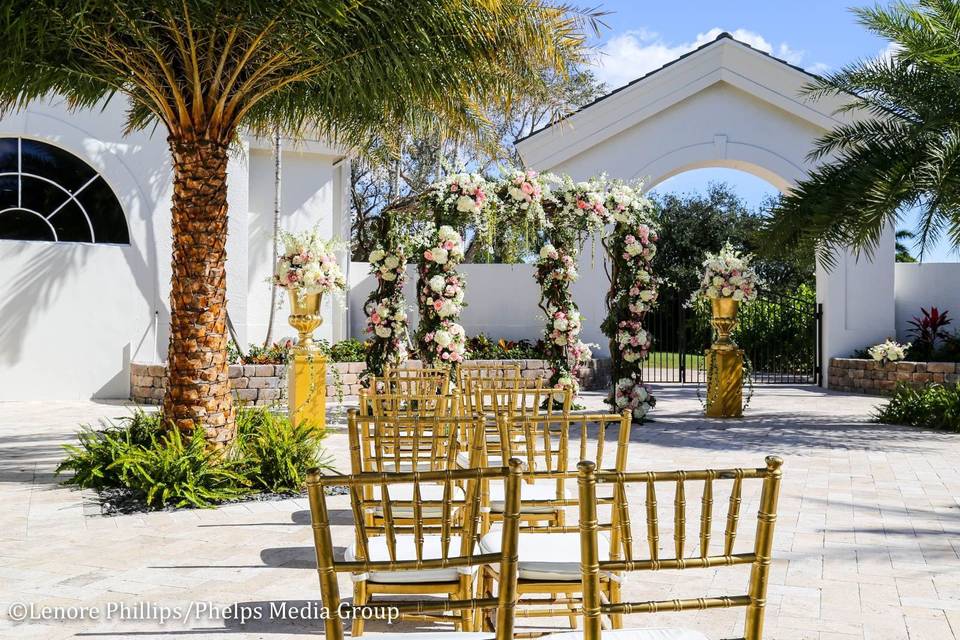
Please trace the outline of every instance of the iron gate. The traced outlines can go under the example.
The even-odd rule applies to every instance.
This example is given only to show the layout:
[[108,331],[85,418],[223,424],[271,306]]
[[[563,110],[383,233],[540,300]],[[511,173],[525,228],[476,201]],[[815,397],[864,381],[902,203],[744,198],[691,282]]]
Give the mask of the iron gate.
[[[772,384],[821,384],[820,349],[822,314],[822,304],[774,292],[764,292],[752,305],[740,308],[738,329],[732,334],[734,339],[746,352],[754,382]],[[647,315],[645,325],[653,336],[653,348],[643,365],[642,374],[645,382],[705,382],[704,353],[711,341],[709,312],[685,307],[686,298],[673,289],[661,290],[660,305]]]

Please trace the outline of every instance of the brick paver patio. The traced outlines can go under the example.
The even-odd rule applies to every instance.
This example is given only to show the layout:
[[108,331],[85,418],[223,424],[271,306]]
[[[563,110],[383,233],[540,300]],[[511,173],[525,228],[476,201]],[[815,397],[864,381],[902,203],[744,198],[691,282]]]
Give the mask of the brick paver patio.
[[[958,509],[960,436],[871,424],[866,419],[878,399],[799,388],[759,388],[746,419],[734,423],[702,420],[693,388],[659,387],[656,421],[635,429],[630,457],[632,470],[761,465],[763,456],[774,452],[786,459],[766,636],[771,640],[908,639],[944,640],[960,636],[960,513]],[[126,413],[118,404],[78,403],[0,403],[0,638],[118,637],[280,638],[322,634],[322,622],[291,620],[289,610],[319,599],[305,499],[236,504],[214,509],[102,517],[90,494],[58,487],[51,473],[77,423]],[[657,599],[737,592],[745,582],[745,571],[704,572],[632,574],[625,585],[626,597]],[[737,634],[741,611],[713,611],[681,616],[634,617],[629,621],[644,626],[679,624],[700,629],[715,638]],[[33,614],[43,614],[41,606],[87,608],[112,619],[12,622],[9,607],[22,603],[34,606]],[[347,501],[334,498],[340,541],[349,542]],[[742,534],[751,537],[757,495],[745,495]],[[346,468],[346,437],[341,428],[329,438],[330,449]],[[260,617],[246,622],[224,618],[222,610],[235,603]],[[687,494],[691,514],[698,514],[697,494]],[[600,408],[600,396],[587,394],[588,406]],[[157,617],[166,611],[177,618],[161,623]],[[672,498],[665,493],[659,500],[669,510]]]

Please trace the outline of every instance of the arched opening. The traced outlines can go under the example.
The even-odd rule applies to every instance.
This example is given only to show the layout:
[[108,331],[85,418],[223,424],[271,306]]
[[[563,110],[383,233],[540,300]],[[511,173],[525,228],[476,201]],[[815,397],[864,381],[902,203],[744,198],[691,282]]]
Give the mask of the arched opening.
[[[711,339],[708,315],[686,305],[699,280],[705,253],[718,251],[728,241],[738,249],[753,253],[757,247],[756,237],[766,214],[782,191],[784,180],[771,181],[770,173],[750,164],[750,172],[729,165],[717,167],[696,166],[668,171],[647,193],[656,202],[661,233],[654,271],[665,280],[658,309],[649,315],[650,328],[656,343],[643,373],[650,382],[703,382],[706,376],[703,354]],[[741,310],[739,327],[735,338],[746,352],[755,381],[767,383],[818,383],[818,310],[813,256],[786,251],[783,257],[756,257],[755,266],[766,282],[759,301]]]

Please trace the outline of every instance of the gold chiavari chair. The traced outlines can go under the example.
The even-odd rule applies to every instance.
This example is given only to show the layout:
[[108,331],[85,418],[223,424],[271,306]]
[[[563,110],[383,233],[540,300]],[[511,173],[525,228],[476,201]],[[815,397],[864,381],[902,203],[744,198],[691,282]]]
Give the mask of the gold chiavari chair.
[[[548,617],[566,615],[574,627],[581,588],[581,572],[579,562],[579,530],[577,525],[565,525],[564,510],[578,505],[577,497],[568,495],[567,487],[578,475],[572,460],[592,459],[597,467],[621,474],[626,468],[632,420],[628,410],[620,414],[571,415],[559,418],[534,418],[523,421],[523,450],[510,441],[507,455],[525,460],[531,469],[529,450],[534,449],[535,470],[526,474],[522,494],[521,517],[525,523],[519,541],[518,617]],[[496,519],[495,511],[505,505],[494,482],[490,482],[483,492],[488,495],[492,519]],[[612,574],[604,574],[601,585],[608,600],[614,601],[619,598],[619,584]],[[481,590],[492,594],[493,584],[499,580],[494,567],[483,571]],[[488,553],[498,551],[494,529],[481,539],[481,549]],[[612,536],[607,536],[603,552],[608,559],[616,546]],[[614,505],[615,495],[598,497],[598,504]],[[564,605],[563,614],[558,614],[555,605]],[[532,596],[546,594],[547,598]]]
[[[348,412],[348,433],[352,473],[393,473],[415,471],[444,471],[458,468],[457,460],[460,454],[467,453],[470,468],[484,466],[482,421],[474,418],[433,414],[383,417],[360,416],[354,408]],[[381,524],[383,516],[376,487],[368,485],[364,487],[365,513],[369,525]],[[439,485],[423,485],[420,496],[426,500],[439,500],[443,488]],[[393,488],[393,497],[403,500],[411,500],[413,485],[399,485]],[[434,521],[441,515],[438,508],[423,508],[421,515],[429,521]],[[394,508],[394,517],[406,522],[414,517],[413,511]],[[455,493],[462,498],[463,490],[458,486]]]
[[361,415],[369,415],[371,398],[377,395],[416,396],[449,395],[451,391],[450,386],[450,373],[448,369],[438,368],[396,368],[386,367],[383,376],[369,376],[367,380],[367,386],[361,389],[359,395],[359,403]]
[[[378,613],[396,612],[408,618],[437,620],[452,618],[458,629],[470,632],[486,610],[496,609],[496,639],[512,639],[516,572],[516,550],[522,461],[510,460],[508,467],[401,473],[364,473],[347,476],[323,477],[315,471],[308,474],[307,485],[322,601],[326,610],[332,614],[325,622],[326,639],[340,640],[345,636],[342,622],[335,614],[342,611],[337,573],[347,573],[363,578],[362,587],[354,589],[353,610],[353,636],[363,635],[363,616]],[[507,513],[500,535],[501,550],[496,553],[477,552],[480,501],[479,482],[486,479],[505,481],[508,496]],[[342,561],[335,560],[325,486],[346,485],[351,494],[356,542],[348,548]],[[407,526],[397,524],[391,514],[398,505],[420,511],[424,505],[437,503],[443,508],[445,516],[439,525],[425,525],[420,517]],[[385,517],[375,536],[361,514],[363,486],[379,486]],[[474,572],[488,564],[494,564],[505,578],[497,597],[476,597],[474,590]],[[452,512],[458,502],[452,497],[456,484],[466,484],[466,498],[460,501],[468,514],[461,525],[453,524]],[[423,501],[420,487],[424,484],[442,483],[446,487],[441,501]],[[390,494],[390,486],[413,483],[413,500],[399,501]],[[402,600],[374,600],[376,593],[410,597]],[[469,633],[452,635],[445,633],[442,637],[450,639],[488,637]]]
[[473,381],[484,381],[491,386],[499,385],[509,387],[519,387],[523,381],[520,365],[515,363],[488,363],[472,361],[466,361],[457,367],[457,388],[464,389]]
[[[709,640],[699,632],[680,629],[623,629],[602,633],[602,615],[609,615],[615,620],[627,614],[692,611],[717,608],[745,607],[744,640],[762,640],[766,602],[783,460],[770,455],[761,468],[629,473],[623,474],[601,471],[590,461],[580,462],[578,481],[579,489],[584,633],[562,633],[545,636],[551,640],[650,639]],[[639,602],[604,601],[602,597],[602,575],[611,572],[704,569],[718,569],[747,564],[751,566],[747,594]],[[623,557],[606,559],[601,552],[599,519],[597,509],[597,486],[611,485],[617,498],[613,511],[621,513],[618,523]],[[744,483],[751,480],[762,481],[754,544],[751,552],[734,552]],[[662,483],[676,484],[675,513],[674,556],[666,559],[660,556],[655,486]],[[626,487],[631,483],[645,487],[645,502],[648,552],[643,559],[634,557]],[[703,482],[698,555],[685,555],[685,482]],[[727,512],[722,554],[710,554],[710,544],[715,483],[730,480],[732,484]]]
[[461,403],[459,395],[454,393],[431,393],[419,394],[397,393],[374,393],[368,389],[361,414],[386,418],[404,418],[435,415],[444,416],[454,416],[459,415]]

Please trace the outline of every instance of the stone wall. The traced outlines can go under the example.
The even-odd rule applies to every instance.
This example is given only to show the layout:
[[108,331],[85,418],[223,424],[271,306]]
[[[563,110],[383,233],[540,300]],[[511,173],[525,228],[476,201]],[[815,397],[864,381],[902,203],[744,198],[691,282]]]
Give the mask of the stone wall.
[[903,383],[918,387],[931,383],[951,383],[960,382],[960,364],[956,363],[902,361],[889,363],[881,363],[873,360],[859,359],[833,358],[830,362],[830,369],[828,387],[834,390],[868,394],[889,395],[897,385]]
[[[241,403],[255,405],[268,405],[287,399],[286,365],[230,365],[229,372],[230,381],[236,397]],[[166,364],[131,363],[131,399],[141,404],[158,404],[162,399],[166,383]],[[355,396],[359,393],[361,377],[365,370],[364,362],[346,362],[342,363],[328,363],[326,396],[331,399],[337,399],[337,376],[344,397]],[[487,364],[519,364],[523,378],[547,377],[549,373],[548,362],[541,360],[477,360],[472,362]],[[584,380],[584,389],[604,388],[609,385],[609,358],[591,363]],[[421,364],[417,359],[406,362],[404,368],[420,368]]]

